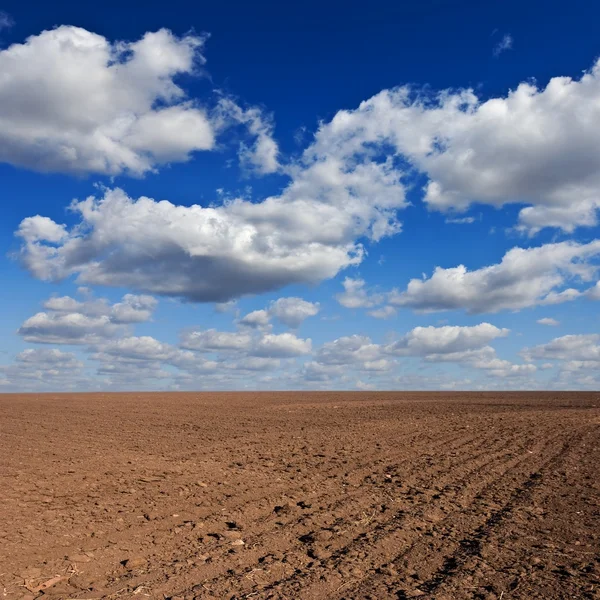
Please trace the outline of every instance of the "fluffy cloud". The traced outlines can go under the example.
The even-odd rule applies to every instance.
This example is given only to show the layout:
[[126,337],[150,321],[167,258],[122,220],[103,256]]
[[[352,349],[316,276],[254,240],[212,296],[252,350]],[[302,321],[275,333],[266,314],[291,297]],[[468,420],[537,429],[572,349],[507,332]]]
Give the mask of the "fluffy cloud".
[[204,60],[201,53],[205,38],[191,35],[179,38],[166,29],[144,35],[139,41],[110,43],[106,38],[78,27],[61,26],[27,39],[24,44],[14,44],[0,53],[0,161],[38,170],[116,175],[125,172],[139,176],[161,164],[187,160],[193,151],[211,149],[215,143],[213,129],[205,112],[186,99],[185,92],[173,82],[176,75],[192,73]]
[[27,349],[17,354],[13,363],[7,366],[0,366],[0,384],[4,389],[11,390],[28,391],[26,390],[70,389],[82,382],[80,378],[83,368],[83,363],[72,353],[54,349],[45,349]]
[[561,287],[570,279],[578,277],[585,281],[592,278],[597,268],[588,261],[600,254],[600,239],[586,244],[567,242],[548,244],[530,249],[514,248],[507,252],[499,264],[470,271],[463,265],[448,269],[437,267],[431,277],[423,280],[412,279],[403,293],[392,294],[388,301],[395,306],[408,307],[424,312],[463,309],[470,313],[496,312],[508,309],[516,310],[540,304],[553,304],[575,299],[580,293],[573,289],[556,292],[555,288]]
[[272,302],[268,310],[269,314],[271,315],[287,326],[293,328],[299,327],[303,321],[310,317],[315,316],[319,311],[319,303],[312,303],[297,297],[285,297]]
[[[514,386],[531,386],[537,367],[532,364],[516,364],[498,357],[494,348],[487,344],[493,340],[507,335],[509,330],[497,328],[487,322],[474,326],[416,327],[393,344],[375,344],[369,337],[358,335],[346,336],[324,344],[315,353],[312,361],[307,362],[298,373],[299,385],[309,384],[324,387],[333,385],[347,387],[350,381],[355,381],[357,372],[361,372],[361,382],[382,389],[404,388],[419,389],[441,389],[463,385],[467,381],[470,387],[478,386],[482,389],[497,387],[497,382],[509,378]],[[436,363],[438,367],[452,363],[470,370],[481,371],[479,383],[467,380],[453,383],[454,379],[438,370],[431,371]],[[410,375],[398,375],[402,363],[398,361],[399,356],[410,361]]]
[[169,361],[177,350],[168,344],[163,343],[150,336],[146,336],[136,337],[133,336],[109,341],[100,346],[101,353],[114,356],[125,359],[149,361]]
[[42,216],[25,218],[17,233],[24,242],[21,254],[22,262],[34,276],[47,280],[59,280],[74,274],[83,283],[133,288],[140,291],[201,301],[223,302],[244,294],[265,292],[293,283],[314,283],[333,276],[344,267],[360,263],[364,253],[361,238],[379,239],[398,230],[394,210],[404,205],[403,190],[397,175],[389,172],[385,165],[372,163],[356,165],[350,170],[333,160],[314,162],[302,170],[281,196],[271,197],[259,203],[238,199],[216,207],[176,206],[166,201],[157,202],[149,198],[132,199],[119,189],[107,190],[101,199],[92,197],[72,204],[72,210],[82,221],[70,230]]
[[341,305],[347,308],[368,308],[373,307],[380,303],[384,300],[384,295],[371,293],[366,288],[366,284],[363,279],[357,278],[346,277],[342,283],[344,292],[337,294],[336,299]]
[[219,102],[215,111],[215,121],[218,128],[224,128],[233,124],[242,124],[247,128],[248,132],[254,139],[253,145],[249,146],[245,143],[241,142],[238,154],[242,167],[262,175],[276,172],[280,167],[278,159],[279,151],[277,143],[272,137],[273,129],[272,120],[264,115],[261,110],[255,107],[244,109],[232,100],[228,98],[223,98]]
[[89,344],[100,338],[115,336],[120,330],[119,326],[112,323],[107,316],[93,317],[78,313],[63,314],[55,313],[39,312],[25,321],[18,330],[18,334],[28,342],[55,344]]
[[239,324],[246,327],[257,328],[264,328],[269,326],[270,320],[270,316],[268,311],[264,310],[256,310],[249,313],[242,318],[239,322]]
[[375,318],[382,319],[387,319],[393,317],[396,313],[396,309],[393,307],[388,305],[380,308],[369,311],[368,312],[369,315]]
[[[186,331],[182,333],[180,347],[189,350],[211,353],[221,353],[231,361],[231,354],[235,355],[233,360],[240,361],[240,357],[285,358],[293,357],[307,354],[311,352],[311,339],[300,339],[291,333],[275,334],[260,332],[255,334],[247,329],[234,332],[225,332],[212,329],[201,331]],[[257,365],[259,361],[255,361]]]
[[150,319],[157,302],[152,296],[126,294],[121,301],[112,305],[105,299],[88,299],[80,301],[68,296],[50,298],[44,304],[45,312],[40,312],[27,319],[17,332],[28,342],[60,344],[88,344],[95,343],[100,339],[112,337],[124,332],[124,325],[146,321]]
[[204,352],[241,351],[248,350],[251,346],[253,339],[249,334],[242,332],[223,332],[212,329],[201,331],[187,331],[182,334],[180,346],[186,349]]
[[591,288],[587,290],[585,294],[588,299],[595,300],[600,300],[600,281],[599,281]]
[[360,365],[364,367],[369,364],[379,363],[377,362],[382,359],[382,349],[380,345],[372,343],[368,336],[353,335],[339,338],[331,342],[326,343],[320,348],[316,354],[316,360],[319,364],[326,365]]
[[[161,342],[150,336],[130,336],[113,340],[103,341],[95,345],[91,358],[99,363],[98,374],[107,377],[111,385],[120,385],[124,384],[128,387],[147,386],[147,380],[160,380],[164,382],[183,375],[213,374],[218,368],[218,362],[207,360],[195,353],[178,348],[166,343]],[[170,367],[177,367],[176,375]]]
[[250,352],[257,357],[279,358],[286,358],[310,354],[312,347],[311,339],[301,339],[290,333],[284,333],[282,334],[265,334],[255,345]]
[[522,354],[526,360],[541,360],[578,361],[586,363],[596,363],[600,362],[600,335],[596,334],[583,334],[579,335],[568,335],[556,338],[547,343],[523,350]]
[[461,353],[485,346],[494,339],[508,335],[509,329],[500,329],[488,323],[482,323],[474,326],[466,326],[416,327],[396,342],[387,346],[387,351],[393,354],[401,356],[435,356],[445,354]]
[[256,357],[246,357],[240,360],[231,363],[227,362],[223,363],[225,367],[233,371],[264,371],[276,369],[280,366],[281,362],[278,358]]
[[577,81],[568,77],[555,77],[541,90],[532,83],[522,83],[504,97],[480,100],[472,90],[445,90],[433,97],[405,87],[382,91],[363,103],[355,110],[340,110],[331,122],[321,126],[314,148],[322,154],[331,153],[339,156],[341,147],[347,154],[354,147],[372,144],[374,151],[385,151],[408,161],[429,177],[424,190],[425,201],[430,208],[440,210],[466,210],[473,202],[499,207],[509,203],[528,205],[519,214],[520,226],[533,233],[544,227],[557,227],[569,232],[578,226],[591,226],[597,223],[597,210],[600,204],[600,106],[596,100],[600,94],[600,60]]
[[317,315],[320,308],[319,303],[312,303],[297,297],[285,297],[271,302],[267,309],[253,311],[244,316],[239,322],[241,326],[253,328],[266,328],[270,327],[270,319],[274,318],[291,328],[297,328],[308,318]]
[[57,313],[78,313],[88,316],[108,316],[111,322],[119,324],[136,323],[148,321],[157,305],[157,301],[154,297],[146,295],[125,294],[121,302],[110,305],[106,299],[89,299],[81,302],[69,296],[59,297],[52,297],[43,303],[44,308]]
[[556,326],[560,325],[559,321],[553,318],[546,317],[544,318],[538,319],[536,322],[539,324],[549,326]]

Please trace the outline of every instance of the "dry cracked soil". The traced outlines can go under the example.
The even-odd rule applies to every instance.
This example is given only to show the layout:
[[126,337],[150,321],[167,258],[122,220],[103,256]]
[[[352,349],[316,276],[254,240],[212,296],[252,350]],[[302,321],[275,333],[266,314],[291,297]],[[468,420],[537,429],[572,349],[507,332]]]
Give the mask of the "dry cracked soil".
[[5,600],[131,598],[214,599],[481,599],[600,599],[600,393],[287,393],[68,394],[0,395],[0,592]]

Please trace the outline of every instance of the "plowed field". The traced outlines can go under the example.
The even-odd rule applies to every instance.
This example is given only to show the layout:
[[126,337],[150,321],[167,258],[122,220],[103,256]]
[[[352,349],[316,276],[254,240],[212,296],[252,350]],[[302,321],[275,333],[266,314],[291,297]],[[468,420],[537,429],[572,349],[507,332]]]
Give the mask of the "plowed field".
[[305,599],[517,599],[600,598],[600,393],[285,393],[0,395],[0,595],[6,599],[60,598]]

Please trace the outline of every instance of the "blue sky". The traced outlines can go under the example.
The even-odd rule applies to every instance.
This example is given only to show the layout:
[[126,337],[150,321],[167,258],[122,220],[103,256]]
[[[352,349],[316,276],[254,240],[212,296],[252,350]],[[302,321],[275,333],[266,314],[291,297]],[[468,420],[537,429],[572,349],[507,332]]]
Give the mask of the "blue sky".
[[597,389],[600,382],[599,256],[600,158],[600,52],[596,27],[600,9],[592,3],[431,1],[381,3],[369,8],[355,2],[259,3],[146,3],[142,12],[132,2],[0,4],[0,106],[1,256],[0,391],[129,389]]

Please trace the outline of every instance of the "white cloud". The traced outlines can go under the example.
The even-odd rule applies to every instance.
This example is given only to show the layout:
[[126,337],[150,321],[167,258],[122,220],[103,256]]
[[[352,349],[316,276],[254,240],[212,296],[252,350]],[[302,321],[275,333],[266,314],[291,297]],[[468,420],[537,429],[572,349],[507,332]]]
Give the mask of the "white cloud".
[[201,54],[205,38],[193,35],[178,38],[166,29],[146,34],[136,42],[110,42],[102,36],[77,27],[61,26],[28,38],[24,44],[15,44],[0,52],[0,71],[4,75],[0,81],[0,161],[37,170],[115,175],[123,173],[141,175],[161,164],[188,160],[192,151],[212,149],[214,142],[214,132],[205,111],[186,99],[185,92],[173,82],[176,75],[193,73],[204,60]]
[[369,311],[368,312],[369,315],[375,318],[382,319],[387,319],[393,317],[396,313],[396,309],[393,307],[388,305],[380,308]]
[[308,361],[302,368],[299,374],[299,381],[311,383],[317,382],[322,383],[327,383],[334,379],[343,375],[345,371],[344,367],[340,365],[326,365],[313,361]]
[[548,293],[546,296],[539,301],[539,305],[553,305],[575,300],[583,294],[581,292],[573,288],[569,288],[559,292],[553,291]]
[[176,350],[168,344],[163,343],[150,336],[142,336],[138,337],[132,336],[109,341],[101,345],[99,349],[101,353],[127,359],[149,361],[167,361],[172,358]]
[[57,365],[70,366],[76,364],[81,366],[81,363],[76,359],[74,354],[69,352],[64,352],[58,349],[47,349],[27,349],[19,353],[16,357],[17,362],[39,365]]
[[385,165],[370,163],[354,165],[351,170],[331,159],[315,161],[302,170],[282,194],[259,203],[238,199],[216,207],[176,206],[166,201],[159,202],[143,197],[135,202],[119,189],[106,190],[103,199],[91,198],[72,204],[72,210],[82,221],[69,230],[42,216],[26,218],[17,232],[24,242],[21,254],[22,262],[34,276],[55,281],[76,274],[80,283],[133,288],[140,291],[201,301],[223,302],[245,294],[265,292],[293,283],[313,283],[332,277],[343,268],[360,263],[364,254],[362,239],[369,238],[375,241],[398,230],[394,210],[404,205],[403,191],[397,175],[389,173]]
[[585,292],[585,296],[589,299],[594,300],[600,300],[600,281],[596,282],[595,286],[592,287]]
[[99,338],[104,338],[116,335],[120,330],[119,326],[111,322],[107,316],[92,317],[79,313],[64,314],[56,313],[39,312],[26,320],[17,331],[27,342],[55,344],[87,344],[92,343]]
[[106,299],[89,299],[82,302],[68,296],[60,297],[52,297],[43,303],[45,309],[58,313],[80,313],[87,316],[108,316],[111,322],[117,324],[137,323],[148,321],[157,305],[157,301],[154,297],[146,295],[125,294],[120,302],[110,305]]
[[571,233],[576,226],[594,226],[597,222],[597,210],[600,205],[600,106],[596,100],[600,94],[600,60],[577,81],[568,77],[555,77],[541,90],[532,83],[521,83],[505,96],[482,100],[470,89],[442,91],[435,96],[404,87],[381,91],[354,110],[340,110],[330,123],[322,125],[316,136],[314,147],[320,154],[347,155],[355,148],[371,144],[374,152],[383,151],[406,160],[428,176],[424,199],[430,208],[443,211],[467,209],[471,204],[480,203],[498,207],[511,203],[526,205],[519,213],[520,227],[533,233],[544,227],[557,227]]
[[290,333],[285,333],[281,334],[266,334],[255,344],[251,351],[254,356],[273,358],[286,358],[310,354],[312,347],[311,339],[301,339]]
[[249,134],[254,138],[253,144],[249,146],[242,142],[239,149],[239,156],[242,167],[262,175],[276,172],[279,168],[278,156],[279,152],[278,145],[272,136],[273,128],[272,120],[259,109],[255,107],[243,109],[230,98],[222,98],[219,102],[216,109],[216,124],[220,129],[236,123],[246,125]]
[[250,334],[242,332],[223,332],[212,329],[201,331],[187,331],[182,334],[180,346],[186,349],[207,352],[238,351],[248,350],[251,346],[252,342],[252,338]]
[[495,57],[497,57],[504,52],[508,50],[512,49],[513,40],[511,34],[505,34],[498,44],[494,48],[493,53]]
[[124,332],[124,325],[148,321],[151,317],[157,303],[156,299],[150,296],[142,295],[126,294],[120,302],[111,305],[106,299],[95,299],[91,297],[81,302],[69,296],[49,298],[43,305],[46,311],[35,314],[23,323],[17,332],[28,342],[60,344],[88,344],[95,343],[100,339],[113,337]]
[[270,322],[270,316],[268,311],[264,310],[256,310],[249,313],[242,318],[239,323],[243,326],[254,328],[264,328],[269,326]]
[[312,303],[297,297],[284,297],[272,302],[269,307],[268,313],[289,327],[296,328],[300,326],[305,319],[316,315],[319,311],[319,303]]
[[567,242],[548,244],[535,248],[514,248],[507,252],[499,264],[470,271],[463,265],[452,268],[437,267],[429,279],[412,279],[404,292],[391,294],[388,301],[395,306],[409,307],[424,312],[463,309],[470,313],[497,312],[503,310],[516,310],[541,304],[552,304],[572,300],[579,296],[579,291],[571,289],[556,292],[556,288],[563,286],[567,280],[578,277],[585,281],[592,278],[597,268],[588,260],[600,254],[600,239],[586,244]]
[[43,348],[45,349],[27,349],[17,354],[13,363],[6,366],[0,366],[0,384],[4,390],[25,391],[29,390],[70,389],[82,382],[81,376],[84,364],[72,353],[54,349]]
[[231,301],[220,303],[215,303],[215,311],[219,313],[225,313],[230,311],[234,308],[237,303],[237,300],[231,300]]
[[266,328],[270,326],[270,319],[274,318],[291,328],[296,329],[308,318],[317,315],[320,308],[319,303],[312,303],[297,297],[284,297],[270,303],[267,309],[253,311],[244,316],[238,323],[242,326],[256,328]]
[[281,361],[277,358],[271,358],[250,356],[231,363],[225,362],[224,366],[233,371],[263,371],[272,370],[280,367]]
[[473,217],[463,217],[461,218],[447,218],[446,217],[445,222],[449,224],[470,224],[474,223],[476,219]]
[[503,337],[509,334],[509,329],[500,329],[488,323],[483,323],[473,326],[466,326],[416,327],[396,342],[387,346],[386,350],[393,354],[403,356],[428,356],[444,354],[459,353],[483,347],[496,338]]
[[32,243],[43,241],[50,244],[60,243],[67,235],[66,226],[57,224],[49,218],[38,215],[37,216],[24,219],[19,226],[19,235]]
[[359,278],[346,277],[342,283],[344,288],[344,292],[337,294],[336,299],[341,305],[347,308],[369,308],[375,306],[384,300],[383,294],[375,294],[368,291],[364,280]]
[[363,382],[362,380],[357,380],[355,384],[356,389],[363,391],[370,391],[377,390],[378,388],[376,384],[367,382]]
[[526,348],[521,352],[525,359],[530,361],[535,360],[581,361],[589,363],[596,363],[600,362],[600,334],[582,334],[580,335],[567,335],[556,338],[547,343],[530,348]]
[[538,319],[536,322],[539,324],[549,326],[556,326],[560,325],[560,322],[553,318],[546,317],[544,318]]
[[349,368],[367,371],[384,371],[390,369],[393,363],[385,357],[381,346],[372,342],[367,336],[353,335],[339,338],[331,342],[325,343],[317,352],[315,356],[316,363],[320,365],[335,366],[344,366]]

